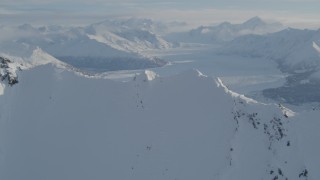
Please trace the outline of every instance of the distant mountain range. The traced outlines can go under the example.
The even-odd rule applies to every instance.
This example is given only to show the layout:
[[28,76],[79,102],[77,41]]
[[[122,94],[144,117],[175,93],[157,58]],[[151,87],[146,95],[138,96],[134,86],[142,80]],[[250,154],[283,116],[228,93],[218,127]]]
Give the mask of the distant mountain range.
[[168,34],[165,38],[166,39],[173,42],[198,43],[209,44],[216,43],[220,43],[232,40],[237,37],[249,34],[263,34],[275,32],[285,28],[283,25],[277,22],[270,23],[265,21],[258,17],[254,17],[241,24],[232,24],[228,22],[225,22],[215,26],[201,26],[195,29],[193,29],[187,32],[180,32]]
[[148,20],[138,20],[130,19],[126,21],[107,21],[90,25],[86,27],[70,27],[52,26],[36,27],[26,24],[16,27],[0,27],[0,53],[25,58],[30,57],[35,49],[39,48],[58,59],[71,64],[76,67],[96,70],[101,71],[149,68],[163,66],[166,62],[157,58],[143,55],[139,52],[143,50],[169,48],[171,44],[152,32],[152,21]]
[[27,58],[31,57],[35,49],[40,48],[46,53],[58,59],[68,63],[78,68],[100,71],[140,69],[164,66],[166,62],[160,59],[146,54],[145,51],[150,50],[174,49],[176,44],[185,43],[214,44],[222,47],[218,52],[222,54],[229,54],[245,56],[254,56],[265,57],[275,60],[283,72],[288,72],[301,71],[307,69],[315,69],[319,64],[319,32],[312,30],[302,30],[287,28],[276,22],[267,22],[258,17],[254,17],[241,24],[233,24],[226,22],[220,24],[216,26],[202,26],[187,32],[168,33],[165,37],[163,34],[168,31],[168,24],[156,22],[149,19],[112,19],[82,27],[71,27],[53,26],[34,27],[28,24],[15,27],[0,26],[0,53],[6,55]]
[[97,41],[108,45],[116,49],[133,52],[139,52],[144,50],[153,49],[166,49],[172,47],[172,44],[164,40],[161,36],[156,33],[161,32],[166,30],[166,26],[162,24],[153,22],[152,20],[146,19],[127,19],[125,20],[108,20],[99,23],[93,24],[85,28],[85,32],[86,32],[89,38],[97,40]]
[[240,37],[228,43],[222,48],[224,53],[235,54],[242,56],[267,57],[274,60],[278,62],[281,69],[285,72],[292,72],[297,71],[312,70],[316,68],[320,65],[320,53],[319,49],[320,41],[320,30],[302,30],[289,28],[278,32],[265,35],[248,35]]
[[218,50],[217,54],[231,55],[252,58],[250,57],[262,58],[267,61],[269,60],[277,63],[279,69],[284,73],[288,75],[286,85],[282,87],[271,89],[267,89],[263,91],[264,96],[271,98],[283,103],[297,104],[315,102],[320,102],[320,95],[319,91],[320,83],[320,53],[319,49],[320,41],[320,30],[303,30],[288,28],[279,32],[263,35],[247,35],[239,37],[230,42],[227,43]]

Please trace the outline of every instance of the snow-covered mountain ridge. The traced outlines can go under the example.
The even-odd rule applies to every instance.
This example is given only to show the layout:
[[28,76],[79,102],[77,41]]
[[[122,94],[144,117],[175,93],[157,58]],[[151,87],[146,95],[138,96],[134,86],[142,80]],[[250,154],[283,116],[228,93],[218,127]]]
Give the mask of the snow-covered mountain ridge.
[[117,82],[102,78],[89,78],[69,70],[62,66],[58,67],[50,63],[16,72],[20,81],[11,87],[6,87],[0,98],[0,179],[6,180],[35,179],[79,179],[187,179],[288,179],[320,179],[318,155],[320,148],[313,140],[320,135],[317,130],[309,132],[308,127],[320,127],[316,120],[319,111],[311,112],[307,119],[281,106],[264,104],[255,101],[228,90],[219,79],[208,77],[195,70],[191,70],[171,77],[158,77],[151,71],[140,74],[128,82]]

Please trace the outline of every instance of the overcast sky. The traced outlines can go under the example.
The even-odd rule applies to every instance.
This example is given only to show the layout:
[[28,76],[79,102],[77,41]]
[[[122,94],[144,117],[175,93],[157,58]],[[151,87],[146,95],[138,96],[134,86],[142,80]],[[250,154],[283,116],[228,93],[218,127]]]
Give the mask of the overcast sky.
[[0,0],[0,24],[19,24],[28,23],[36,25],[45,24],[65,24],[84,25],[90,23],[97,22],[112,17],[138,17],[151,18],[156,20],[171,21],[185,21],[191,24],[212,24],[224,21],[230,21],[236,23],[241,22],[253,16],[259,16],[265,19],[276,20],[290,26],[304,28],[320,28],[320,0],[169,0],[108,0]]

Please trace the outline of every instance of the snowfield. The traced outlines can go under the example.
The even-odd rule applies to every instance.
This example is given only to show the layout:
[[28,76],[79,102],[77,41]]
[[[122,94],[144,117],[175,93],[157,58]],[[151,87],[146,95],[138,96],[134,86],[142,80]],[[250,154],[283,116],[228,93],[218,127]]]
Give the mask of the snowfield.
[[316,140],[320,135],[316,129],[320,128],[318,123],[319,111],[315,110],[307,115],[295,113],[280,105],[263,104],[228,90],[220,79],[208,77],[196,70],[189,70],[177,75],[161,78],[151,71],[138,74],[128,82],[113,81],[100,77],[88,77],[65,67],[50,63],[19,71],[17,71],[18,83],[9,87],[6,81],[1,82],[1,86],[5,87],[0,98],[0,180],[31,180],[38,179],[59,180],[76,179],[80,180],[95,179],[212,179],[298,179],[320,179],[319,161],[317,161],[319,145]]

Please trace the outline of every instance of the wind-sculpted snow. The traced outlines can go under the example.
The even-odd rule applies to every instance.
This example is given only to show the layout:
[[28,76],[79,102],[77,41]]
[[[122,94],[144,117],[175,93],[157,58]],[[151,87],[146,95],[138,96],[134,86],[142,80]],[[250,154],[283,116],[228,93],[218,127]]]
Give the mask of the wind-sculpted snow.
[[[317,169],[320,163],[311,157],[317,157],[318,151],[312,149],[312,142],[317,149],[320,144],[316,141],[310,142],[309,137],[315,138],[319,125],[313,118],[317,116],[310,115],[306,121],[302,121],[300,117],[282,106],[262,104],[231,91],[222,84],[221,80],[208,77],[196,70],[192,70],[170,77],[159,77],[150,71],[137,75],[130,82],[119,82],[97,77],[88,77],[53,64],[47,64],[24,70],[18,72],[19,83],[11,87],[6,87],[0,98],[0,180],[26,180],[45,179],[49,180],[123,179],[135,179],[139,180],[154,179],[223,179],[227,180],[234,179],[318,179],[320,175]],[[298,125],[305,122],[311,123],[299,130]],[[314,127],[310,133],[307,126]],[[302,141],[296,137],[303,137]]]

